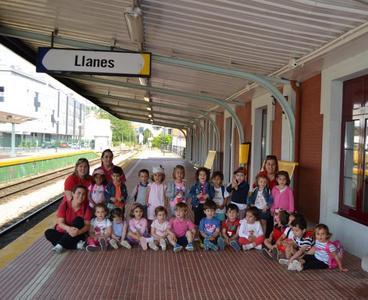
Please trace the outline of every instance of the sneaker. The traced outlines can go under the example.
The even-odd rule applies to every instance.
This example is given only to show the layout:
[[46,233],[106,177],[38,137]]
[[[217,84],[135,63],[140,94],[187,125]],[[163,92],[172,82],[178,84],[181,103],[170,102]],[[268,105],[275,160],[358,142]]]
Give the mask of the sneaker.
[[142,237],[140,239],[140,244],[141,246],[144,251],[147,250],[147,243],[146,238]]
[[125,248],[127,249],[131,249],[132,247],[129,243],[128,241],[124,240],[120,242],[120,245]]
[[209,249],[210,249],[214,251],[218,251],[218,249],[219,249],[217,245],[212,242],[209,242]]
[[255,247],[253,243],[251,243],[249,244],[243,245],[243,250],[246,251],[253,249]]
[[279,258],[279,254],[277,248],[272,248],[271,252],[271,256],[273,259],[277,261]]
[[272,254],[267,248],[263,248],[263,249],[262,253],[265,254],[263,255],[269,259],[272,259]]
[[82,240],[80,240],[77,244],[76,249],[79,250],[85,250],[85,246],[86,242]]
[[225,243],[223,238],[222,237],[218,237],[217,242],[217,246],[218,244],[219,249],[223,251],[225,248]]
[[96,252],[101,250],[101,248],[96,246],[97,245],[89,245],[86,247],[86,251],[89,252]]
[[107,249],[107,244],[105,239],[101,239],[100,241],[99,239],[99,243],[102,251],[106,251]]
[[176,253],[181,251],[183,248],[181,245],[177,244],[175,244],[174,248],[173,246],[173,251]]
[[199,247],[202,249],[205,249],[205,245],[204,244],[201,240],[199,243]]
[[241,250],[239,243],[238,245],[237,241],[233,240],[231,241],[230,242],[230,246],[236,251],[240,251],[240,248]]
[[166,245],[167,247],[165,239],[161,239],[160,242],[160,246],[162,250],[162,251],[166,251]]
[[258,250],[262,250],[262,245],[260,244],[261,245],[254,246],[254,249]]
[[113,239],[111,239],[109,240],[109,244],[110,244],[112,248],[117,249],[119,248],[117,241]]
[[298,260],[293,260],[288,266],[288,270],[291,271],[297,271],[299,272],[303,270],[303,268],[301,264]]
[[289,259],[280,259],[278,260],[279,264],[288,265],[289,263]]
[[158,251],[159,249],[159,248],[155,243],[154,241],[150,241],[148,244],[149,248],[155,251]]
[[184,248],[188,251],[194,251],[194,248],[192,243],[188,243],[186,247]]
[[62,253],[64,249],[60,244],[57,244],[52,248],[52,252],[53,250],[56,254],[60,254]]

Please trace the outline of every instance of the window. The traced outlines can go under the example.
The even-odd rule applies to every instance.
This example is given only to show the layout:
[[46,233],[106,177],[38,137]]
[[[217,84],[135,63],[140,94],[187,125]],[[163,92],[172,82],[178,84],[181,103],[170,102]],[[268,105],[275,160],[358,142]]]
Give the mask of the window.
[[0,86],[0,102],[4,102],[5,98],[4,100],[5,95],[4,92],[4,87],[2,86]]
[[341,160],[340,183],[340,198],[339,213],[358,222],[368,225],[368,75],[344,82],[343,93],[342,130]]

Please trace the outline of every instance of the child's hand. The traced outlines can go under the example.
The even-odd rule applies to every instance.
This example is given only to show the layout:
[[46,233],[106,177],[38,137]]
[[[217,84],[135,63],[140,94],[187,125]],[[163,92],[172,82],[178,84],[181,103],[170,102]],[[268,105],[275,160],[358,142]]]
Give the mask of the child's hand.
[[340,270],[339,268],[340,272],[348,272],[348,269],[346,268],[340,268]]
[[111,197],[110,200],[111,202],[115,202],[116,200],[116,198],[115,197]]
[[235,189],[238,187],[238,183],[235,177],[233,177],[232,180],[232,188],[236,188]]

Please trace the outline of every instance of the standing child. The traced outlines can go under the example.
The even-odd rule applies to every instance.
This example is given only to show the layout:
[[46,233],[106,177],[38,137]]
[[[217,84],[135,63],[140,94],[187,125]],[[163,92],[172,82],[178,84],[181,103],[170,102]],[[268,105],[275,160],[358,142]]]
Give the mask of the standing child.
[[116,208],[111,211],[112,227],[112,233],[110,241],[109,241],[111,246],[115,249],[119,249],[118,248],[119,243],[122,247],[129,249],[131,249],[131,245],[128,243],[126,239],[128,226],[127,222],[124,219],[124,209]]
[[272,203],[272,197],[270,191],[268,187],[268,179],[266,175],[260,174],[256,176],[256,182],[257,186],[248,200],[248,206],[254,206],[258,208],[260,213],[260,217],[262,228],[264,233],[266,233],[266,229],[267,221],[270,217],[270,210]]
[[238,239],[238,229],[240,225],[240,222],[237,216],[238,216],[238,208],[239,207],[234,204],[230,204],[227,206],[227,210],[226,214],[227,218],[226,220],[222,222],[222,236],[218,238],[218,245],[221,250],[224,250],[226,245],[227,245],[231,246],[234,250],[239,251],[240,247],[237,241]]
[[166,218],[167,218],[167,212],[166,208],[162,206],[158,206],[155,210],[155,220],[152,222],[151,227],[151,235],[153,238],[155,243],[157,241],[163,251],[165,251],[167,246],[166,239],[171,243],[169,244],[175,244],[174,239],[174,235],[171,230],[171,227],[169,223]]
[[280,171],[276,174],[276,178],[277,184],[272,190],[272,194],[273,202],[271,209],[271,210],[273,214],[274,210],[278,208],[284,210],[288,211],[290,213],[294,212],[294,200],[293,193],[290,187],[289,186],[290,182],[290,178],[288,172],[284,171]]
[[246,218],[240,221],[240,225],[238,230],[239,240],[239,244],[242,245],[243,250],[246,251],[255,248],[261,251],[262,247],[262,244],[264,240],[264,236],[260,222],[258,220],[258,209],[255,207],[249,207],[246,211]]
[[123,171],[121,167],[117,166],[113,166],[112,171],[112,182],[109,182],[106,188],[105,195],[105,197],[107,204],[108,209],[111,210],[117,207],[119,208],[123,208],[127,199],[128,194],[127,193],[126,184],[121,181],[121,177],[123,173]]
[[149,171],[146,169],[141,169],[138,173],[139,182],[134,188],[131,194],[131,198],[132,202],[141,204],[143,206],[144,210],[144,217],[147,217],[147,213],[146,196],[148,188],[149,175]]
[[227,203],[227,199],[229,195],[229,194],[226,190],[225,186],[222,185],[224,176],[222,172],[220,171],[216,171],[212,174],[211,181],[212,179],[212,184],[211,189],[214,191],[212,192],[214,196],[212,200],[216,203],[217,207],[215,216],[218,220],[223,221],[225,220],[225,208]]
[[166,185],[164,184],[165,176],[164,170],[162,166],[153,168],[153,173],[151,178],[153,182],[149,184],[146,195],[147,203],[147,216],[148,220],[152,222],[155,217],[155,211],[156,207],[161,206],[165,206],[165,199]]
[[349,269],[344,268],[342,264],[341,257],[336,253],[338,249],[336,247],[330,240],[331,234],[328,227],[324,224],[318,224],[315,228],[315,234],[316,240],[315,245],[300,261],[296,260],[293,263],[293,269],[298,271],[310,269],[325,269],[329,268],[338,267],[340,271],[345,272]]
[[206,167],[201,167],[197,169],[195,176],[196,183],[191,187],[190,192],[192,209],[194,213],[194,223],[198,226],[202,218],[205,217],[203,206],[206,200],[212,200],[214,195],[210,188],[210,185],[208,181],[210,176],[210,172]]
[[282,250],[281,245],[278,246],[276,243],[280,238],[284,232],[288,224],[288,221],[289,215],[286,211],[282,210],[276,209],[274,213],[274,226],[272,231],[267,239],[265,239],[264,244],[265,248],[263,249],[265,254],[269,257],[278,260],[278,250]]
[[215,202],[211,200],[207,200],[204,206],[204,212],[206,216],[200,221],[199,228],[200,234],[204,241],[204,248],[207,252],[209,250],[218,251],[217,240],[220,234],[220,221],[214,217],[216,212],[217,206]]
[[174,252],[180,252],[184,246],[187,251],[193,251],[194,249],[193,244],[193,240],[196,232],[194,224],[188,219],[186,217],[188,210],[187,204],[181,202],[176,205],[175,212],[175,217],[170,219],[170,223],[171,229],[174,234],[174,238],[172,243]]
[[94,217],[91,221],[89,235],[87,239],[87,245],[86,250],[89,252],[93,252],[99,250],[107,250],[107,246],[112,232],[112,225],[109,219],[106,218],[107,213],[107,209],[103,203],[100,203],[95,206],[94,211],[95,219]]
[[131,208],[129,224],[128,231],[128,235],[127,239],[130,243],[135,244],[140,244],[143,250],[147,250],[147,243],[154,251],[158,246],[154,246],[153,239],[148,235],[147,224],[147,220],[143,216],[144,211],[143,210],[143,205],[136,203]]
[[247,181],[246,180],[246,172],[244,168],[240,167],[235,171],[233,176],[232,181],[227,187],[226,189],[230,195],[230,202],[238,206],[239,212],[239,217],[241,221],[244,217],[247,206],[247,200],[249,189],[249,185]]
[[103,203],[105,203],[105,193],[104,195],[106,188],[106,181],[104,173],[102,169],[99,168],[94,170],[93,175],[93,182],[88,188],[89,194],[88,192],[89,206],[92,208],[94,208],[96,204]]
[[188,192],[184,182],[185,174],[185,170],[183,166],[181,165],[176,165],[173,171],[173,181],[169,182],[166,193],[166,197],[168,198],[169,202],[169,212],[171,216],[175,216],[175,208],[176,204],[181,202],[185,203],[187,199],[187,196]]

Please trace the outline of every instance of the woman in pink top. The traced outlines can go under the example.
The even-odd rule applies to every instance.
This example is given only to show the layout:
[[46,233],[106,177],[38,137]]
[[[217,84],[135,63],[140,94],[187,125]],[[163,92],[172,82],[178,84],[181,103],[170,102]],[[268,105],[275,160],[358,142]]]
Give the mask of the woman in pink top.
[[276,175],[276,180],[278,184],[274,188],[273,186],[272,192],[273,204],[271,208],[272,213],[273,213],[275,209],[280,209],[285,210],[289,212],[294,212],[294,198],[293,193],[290,187],[289,186],[290,182],[290,178],[288,172],[284,171],[279,171]]

